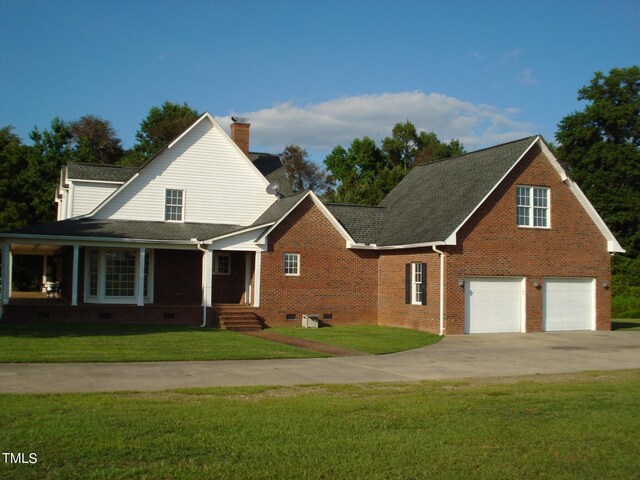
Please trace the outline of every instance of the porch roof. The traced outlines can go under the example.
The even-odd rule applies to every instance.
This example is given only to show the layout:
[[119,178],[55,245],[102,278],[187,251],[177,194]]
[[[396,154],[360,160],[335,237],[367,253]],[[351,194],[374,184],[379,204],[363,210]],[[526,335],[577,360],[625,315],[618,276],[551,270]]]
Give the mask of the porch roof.
[[163,241],[169,243],[191,243],[190,239],[206,240],[247,228],[247,226],[222,224],[187,223],[152,221],[118,220],[87,218],[74,218],[65,220],[24,227],[3,232],[0,232],[0,238],[32,238],[36,239],[48,238],[52,240],[91,239],[137,241]]

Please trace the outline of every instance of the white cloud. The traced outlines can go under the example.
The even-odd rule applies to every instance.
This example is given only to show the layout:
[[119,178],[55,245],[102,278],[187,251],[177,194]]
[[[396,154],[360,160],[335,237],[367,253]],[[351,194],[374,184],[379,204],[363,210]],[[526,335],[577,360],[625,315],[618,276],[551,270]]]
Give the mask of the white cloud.
[[526,85],[534,85],[539,83],[538,79],[536,78],[535,77],[534,70],[531,68],[526,68],[526,69],[522,71],[519,77],[519,80],[521,84]]
[[232,115],[248,117],[251,123],[251,147],[256,150],[261,149],[279,153],[286,144],[297,144],[311,151],[327,153],[337,145],[348,146],[356,138],[368,136],[378,141],[390,134],[393,127],[397,122],[409,120],[420,130],[434,131],[443,142],[455,138],[463,142],[468,151],[505,142],[535,133],[534,125],[513,119],[515,108],[500,109],[491,105],[475,104],[437,93],[426,94],[420,91],[387,93],[346,97],[302,106],[289,102],[251,112],[234,112],[216,119],[228,130]]

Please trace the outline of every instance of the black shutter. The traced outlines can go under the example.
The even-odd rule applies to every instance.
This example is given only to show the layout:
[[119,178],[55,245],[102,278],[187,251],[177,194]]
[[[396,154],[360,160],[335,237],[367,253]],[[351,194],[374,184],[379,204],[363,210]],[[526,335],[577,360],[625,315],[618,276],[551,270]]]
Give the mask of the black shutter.
[[422,263],[422,279],[421,286],[422,296],[421,301],[422,305],[427,305],[427,288],[426,290],[427,284],[427,265],[426,263]]
[[405,265],[405,304],[412,304],[411,292],[412,294],[412,266],[410,263]]

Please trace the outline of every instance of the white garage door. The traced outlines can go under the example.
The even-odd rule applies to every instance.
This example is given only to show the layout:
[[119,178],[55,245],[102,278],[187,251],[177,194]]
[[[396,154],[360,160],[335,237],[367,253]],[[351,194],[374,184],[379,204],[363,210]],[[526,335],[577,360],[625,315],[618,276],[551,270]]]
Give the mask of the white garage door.
[[465,333],[486,333],[519,332],[524,331],[522,306],[523,298],[523,278],[480,277],[472,278],[467,277],[465,284]]
[[595,279],[573,278],[546,278],[543,282],[543,331],[591,330],[595,328]]

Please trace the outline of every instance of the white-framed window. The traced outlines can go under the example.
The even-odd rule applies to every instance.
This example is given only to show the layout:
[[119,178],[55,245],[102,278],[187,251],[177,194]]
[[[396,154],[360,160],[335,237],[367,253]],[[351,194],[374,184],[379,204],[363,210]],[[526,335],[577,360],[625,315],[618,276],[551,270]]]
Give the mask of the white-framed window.
[[184,190],[174,189],[166,189],[165,194],[165,221],[184,222],[184,206],[185,194]]
[[423,304],[423,300],[426,293],[424,290],[424,276],[426,272],[424,270],[424,263],[411,263],[411,276],[412,280],[411,285],[411,294],[412,304],[417,305]]
[[[137,281],[140,264],[140,252],[136,250],[103,248],[87,249],[85,257],[85,303],[136,303],[138,288]],[[146,250],[143,268],[143,293],[145,303],[153,303],[153,250]]]
[[213,261],[213,274],[218,275],[230,275],[231,271],[231,258],[230,254],[226,253],[214,253],[212,261]]
[[517,216],[517,225],[521,227],[550,228],[550,222],[549,207],[550,203],[549,199],[550,195],[549,188],[545,187],[521,186],[517,186],[516,198]]
[[300,276],[300,254],[296,253],[284,253],[284,274],[287,276]]

